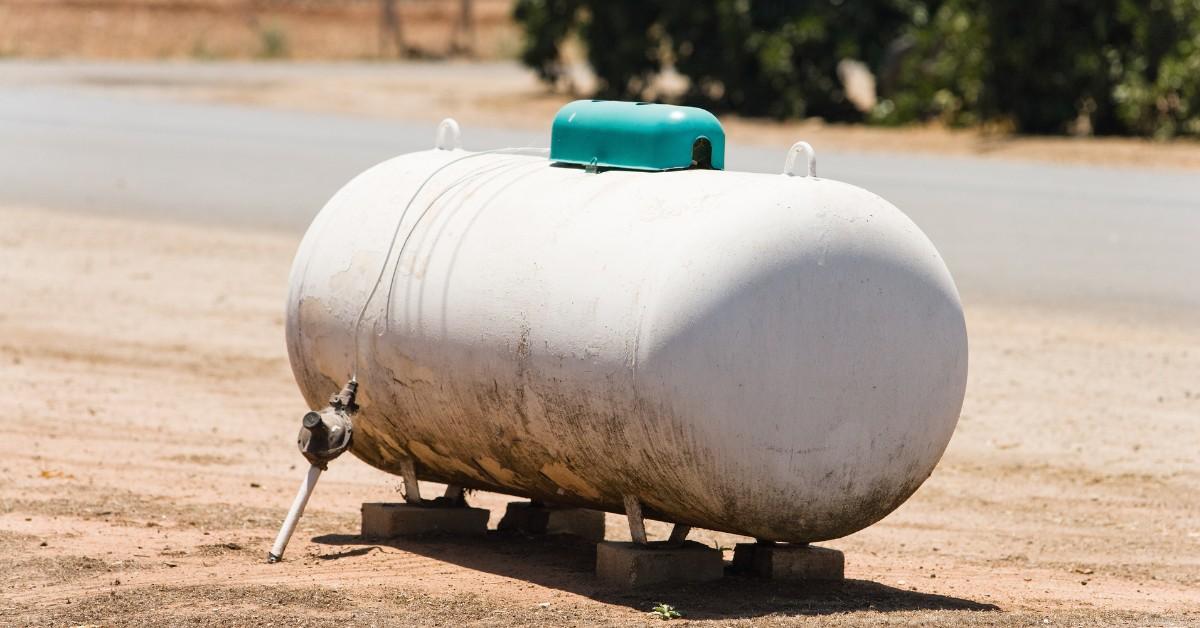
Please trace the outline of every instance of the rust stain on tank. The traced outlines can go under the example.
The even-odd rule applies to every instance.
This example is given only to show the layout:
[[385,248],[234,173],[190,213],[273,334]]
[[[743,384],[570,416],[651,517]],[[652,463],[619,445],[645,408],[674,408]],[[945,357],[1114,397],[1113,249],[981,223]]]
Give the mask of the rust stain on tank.
[[551,462],[542,466],[540,470],[541,474],[561,487],[576,494],[595,499],[600,499],[601,493],[573,472],[561,462]]
[[514,472],[502,466],[500,462],[494,459],[487,457],[479,457],[474,460],[477,465],[502,485],[511,485],[516,483],[517,478]]
[[453,473],[472,478],[480,482],[488,482],[486,478],[481,477],[477,470],[470,465],[456,459],[439,454],[423,443],[411,439],[408,443],[408,448],[412,454],[422,465],[449,473]]

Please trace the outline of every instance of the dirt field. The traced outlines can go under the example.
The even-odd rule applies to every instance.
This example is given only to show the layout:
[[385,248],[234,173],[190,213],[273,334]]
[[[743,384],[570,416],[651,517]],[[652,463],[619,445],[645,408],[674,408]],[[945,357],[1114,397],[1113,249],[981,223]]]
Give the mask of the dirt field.
[[473,0],[471,35],[459,32],[460,8],[459,0],[395,0],[398,32],[384,26],[379,0],[6,0],[0,3],[0,56],[109,59],[192,59],[197,60],[267,58],[346,60],[437,57],[460,54],[482,58],[511,57],[519,46],[519,33],[511,19],[511,0]]
[[[6,208],[0,210],[0,390],[10,407],[0,417],[0,537],[7,547],[0,559],[0,625],[461,625],[637,625],[655,623],[646,612],[659,601],[676,605],[690,621],[714,625],[859,625],[924,623],[938,625],[1197,625],[1200,621],[1200,327],[1195,320],[1128,318],[1075,311],[1026,311],[997,304],[970,303],[971,372],[964,414],[948,452],[932,478],[907,504],[876,526],[828,545],[846,551],[848,582],[836,585],[783,585],[732,577],[719,584],[630,593],[603,587],[591,576],[593,550],[575,542],[493,535],[473,542],[439,537],[372,544],[356,536],[360,502],[398,499],[398,480],[345,456],[326,473],[282,565],[262,561],[305,467],[293,444],[302,404],[290,374],[283,342],[283,306],[295,237]],[[499,517],[505,497],[480,493],[470,499]],[[736,537],[697,532],[693,538],[729,547]],[[609,516],[609,538],[627,537],[620,517]]]

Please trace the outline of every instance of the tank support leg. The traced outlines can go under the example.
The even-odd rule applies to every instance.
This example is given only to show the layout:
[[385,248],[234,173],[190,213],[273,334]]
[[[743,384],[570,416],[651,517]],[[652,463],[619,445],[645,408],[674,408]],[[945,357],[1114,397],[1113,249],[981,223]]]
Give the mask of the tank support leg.
[[447,485],[443,498],[447,505],[458,507],[467,507],[464,488],[456,485]]
[[416,475],[415,466],[411,459],[406,458],[401,460],[401,473],[404,483],[404,497],[406,502],[410,504],[421,504],[422,500],[420,490],[419,482]]
[[639,500],[634,495],[624,495],[624,501],[625,511],[629,525],[631,537],[634,543],[641,545],[646,545],[648,544],[642,510]]
[[666,545],[673,547],[681,546],[683,544],[691,530],[690,526],[679,524],[674,524]]

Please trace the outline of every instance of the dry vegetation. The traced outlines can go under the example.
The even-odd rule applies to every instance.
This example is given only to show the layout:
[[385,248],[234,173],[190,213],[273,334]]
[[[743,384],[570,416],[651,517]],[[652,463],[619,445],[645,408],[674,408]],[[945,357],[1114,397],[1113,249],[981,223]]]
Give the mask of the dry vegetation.
[[519,34],[510,19],[510,0],[472,0],[474,30],[469,37],[458,32],[461,3],[455,0],[395,0],[400,39],[381,17],[384,0],[6,0],[0,3],[0,56],[89,58],[104,59],[171,59],[278,58],[350,60],[408,57],[442,57],[460,50],[485,59],[515,54]]

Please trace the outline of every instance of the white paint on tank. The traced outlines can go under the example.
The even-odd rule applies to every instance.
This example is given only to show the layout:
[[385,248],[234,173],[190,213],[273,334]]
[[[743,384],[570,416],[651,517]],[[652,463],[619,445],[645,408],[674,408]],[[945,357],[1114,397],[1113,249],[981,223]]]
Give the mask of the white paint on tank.
[[[593,174],[535,157],[436,150],[400,156],[368,170],[344,187],[319,214],[301,244],[291,275],[287,339],[293,370],[309,406],[320,408],[354,371],[355,320],[383,264],[385,281],[368,307],[360,335],[359,404],[352,451],[366,462],[395,474],[411,458],[421,478],[622,513],[625,494],[639,498],[650,517],[773,540],[800,542],[842,537],[877,521],[905,501],[930,474],[951,437],[964,397],[968,346],[962,310],[953,281],[933,245],[905,215],[880,197],[848,184],[812,177],[697,170],[652,173],[612,170]],[[393,256],[384,258],[403,209],[411,200]]]

